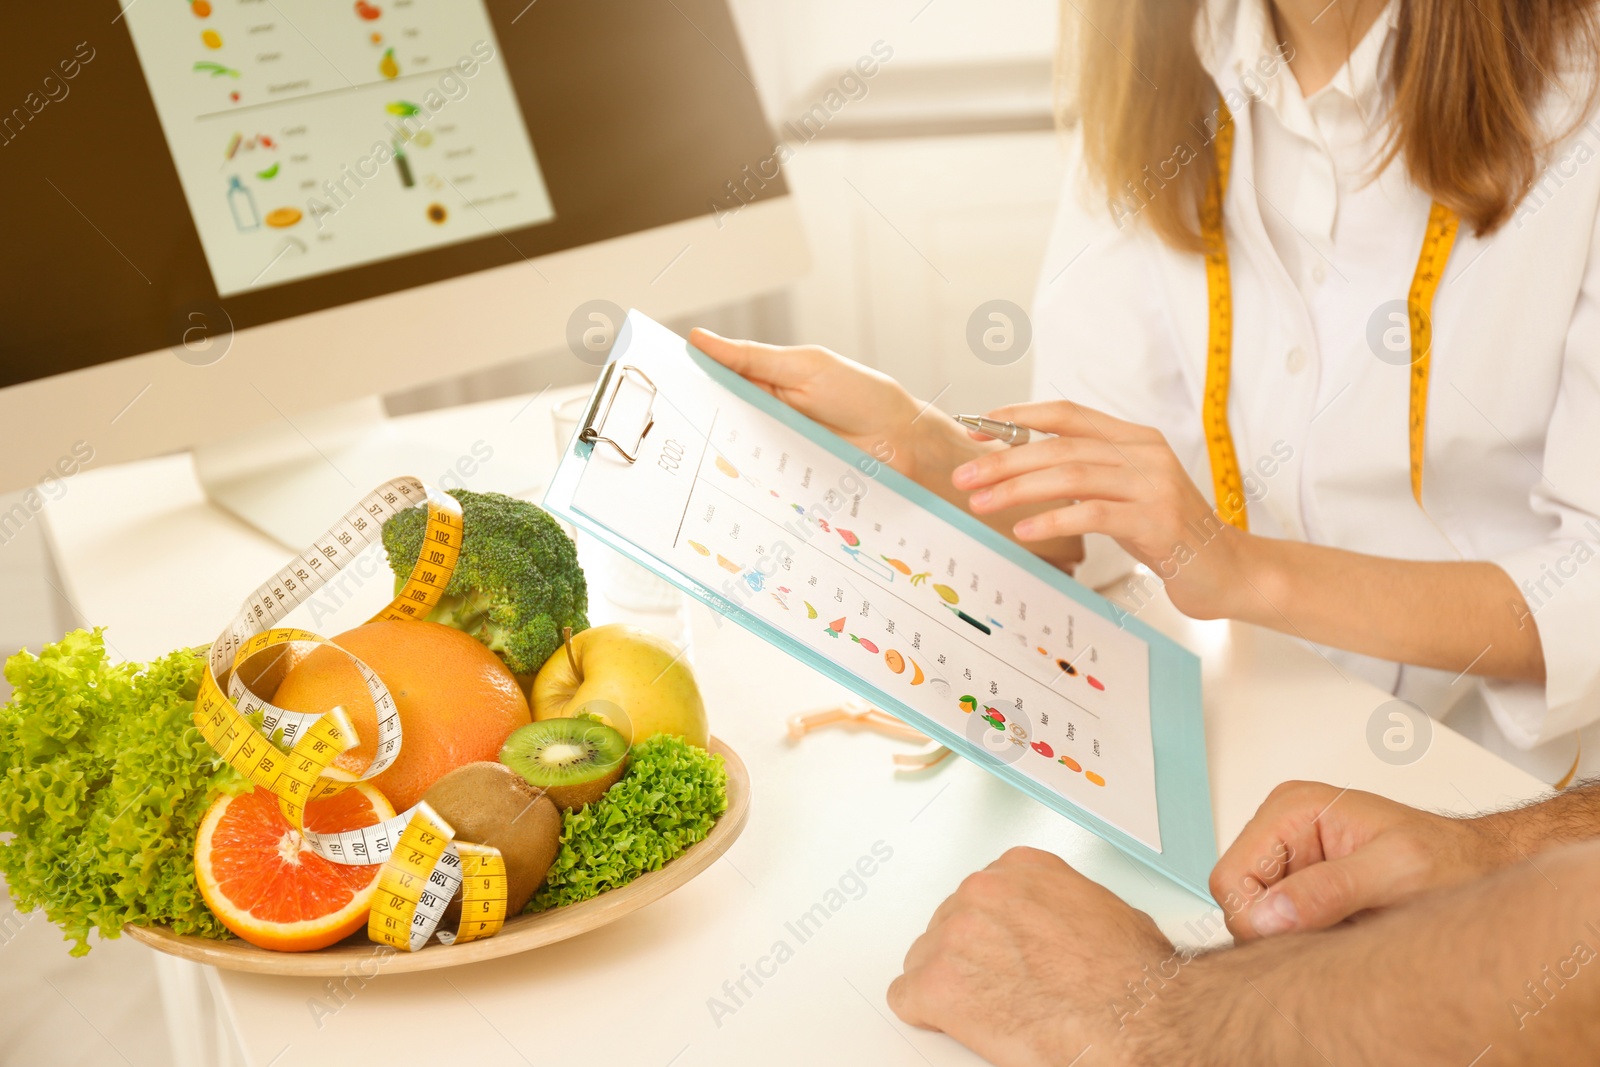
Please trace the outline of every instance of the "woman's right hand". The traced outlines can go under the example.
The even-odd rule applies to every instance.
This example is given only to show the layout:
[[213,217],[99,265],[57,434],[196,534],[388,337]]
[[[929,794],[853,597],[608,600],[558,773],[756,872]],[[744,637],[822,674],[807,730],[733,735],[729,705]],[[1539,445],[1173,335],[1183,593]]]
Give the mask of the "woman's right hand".
[[918,418],[923,408],[895,379],[818,346],[775,346],[749,341],[726,339],[698,327],[690,333],[690,342],[704,353],[907,477],[921,481],[917,460]]

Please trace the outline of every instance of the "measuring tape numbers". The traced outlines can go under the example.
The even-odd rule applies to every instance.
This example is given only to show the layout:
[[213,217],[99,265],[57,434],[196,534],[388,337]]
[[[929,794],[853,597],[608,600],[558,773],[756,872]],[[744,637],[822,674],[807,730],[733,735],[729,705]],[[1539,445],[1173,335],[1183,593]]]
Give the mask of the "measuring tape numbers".
[[[458,888],[462,893],[462,919],[457,931],[437,931],[444,945],[492,936],[504,924],[507,895],[504,858],[493,847],[454,840],[454,829],[425,803],[377,824],[341,832],[315,832],[304,827],[306,804],[382,774],[400,754],[403,731],[395,700],[374,670],[329,639],[303,629],[275,626],[381,538],[382,525],[399,512],[420,504],[427,505],[427,522],[419,558],[397,596],[370,621],[422,620],[442,598],[458,560],[462,541],[462,511],[455,499],[409,476],[379,486],[251,596],[209,649],[193,718],[206,741],[242,776],[278,797],[282,814],[310,850],[328,861],[348,865],[383,865],[368,928],[369,938],[406,951],[417,951],[429,941]],[[349,657],[364,681],[377,714],[376,753],[359,778],[332,766],[338,756],[359,744],[356,730],[341,707],[324,714],[306,714],[277,707],[251,691],[244,672],[246,664],[277,649],[278,657],[316,647],[330,647]]]
[[[1215,167],[1200,209],[1199,218],[1204,253],[1209,308],[1206,374],[1201,411],[1218,517],[1242,530],[1248,530],[1247,500],[1228,418],[1233,347],[1233,306],[1230,271],[1223,222],[1223,206],[1229,183],[1235,126],[1229,108],[1219,102],[1217,134],[1214,139]],[[1459,228],[1459,217],[1452,209],[1433,201],[1407,301],[1411,355],[1409,383],[1408,435],[1410,482],[1415,502],[1422,505],[1422,484],[1431,363],[1433,303]]]

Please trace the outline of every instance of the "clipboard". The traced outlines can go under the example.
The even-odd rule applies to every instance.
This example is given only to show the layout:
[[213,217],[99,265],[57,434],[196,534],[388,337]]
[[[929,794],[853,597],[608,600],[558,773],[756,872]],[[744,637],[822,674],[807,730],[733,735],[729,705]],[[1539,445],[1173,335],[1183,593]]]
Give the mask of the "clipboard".
[[650,570],[696,599],[1114,845],[1127,856],[1209,901],[1208,876],[1217,859],[1206,756],[1198,657],[893,468],[764,392],[636,310],[629,312],[544,499],[544,508]]

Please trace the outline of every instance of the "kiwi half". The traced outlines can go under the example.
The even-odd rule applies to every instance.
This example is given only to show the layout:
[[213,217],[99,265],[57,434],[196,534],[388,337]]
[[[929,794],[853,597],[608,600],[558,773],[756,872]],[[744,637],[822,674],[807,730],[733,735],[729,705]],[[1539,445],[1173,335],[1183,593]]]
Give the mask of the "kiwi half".
[[[562,819],[553,802],[509,768],[492,760],[466,764],[439,778],[422,798],[451,825],[459,839],[498,848],[505,862],[507,877],[507,918],[518,915],[545,878],[558,852]],[[446,910],[440,928],[454,930],[459,923],[460,897],[459,892]]]
[[597,800],[621,777],[627,768],[629,744],[620,733],[606,724],[590,718],[574,717],[545,719],[519,727],[508,736],[499,754],[500,761],[519,774],[531,785],[542,790],[559,807],[573,811]]

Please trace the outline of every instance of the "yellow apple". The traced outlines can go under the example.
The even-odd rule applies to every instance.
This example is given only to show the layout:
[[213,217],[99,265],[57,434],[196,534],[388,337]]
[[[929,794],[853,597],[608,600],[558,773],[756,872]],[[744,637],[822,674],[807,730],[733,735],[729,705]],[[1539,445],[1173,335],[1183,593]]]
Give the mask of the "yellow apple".
[[[677,734],[698,747],[708,748],[710,736],[704,703],[691,670],[674,644],[649,631],[622,624],[608,624],[583,630],[571,637],[571,659],[566,648],[558,648],[539,670],[531,685],[531,704],[534,721],[575,715],[582,711],[598,715],[634,743],[657,733]],[[622,710],[628,722],[613,722],[605,710],[606,701]]]

